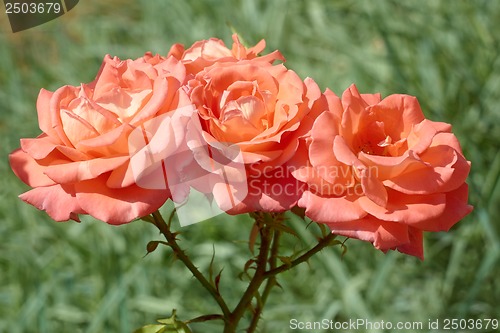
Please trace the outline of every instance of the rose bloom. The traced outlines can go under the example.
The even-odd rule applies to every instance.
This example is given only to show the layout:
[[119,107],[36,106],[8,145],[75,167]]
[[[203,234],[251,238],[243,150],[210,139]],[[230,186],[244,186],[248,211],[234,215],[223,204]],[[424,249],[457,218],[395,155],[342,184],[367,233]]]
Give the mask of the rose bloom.
[[[56,221],[79,220],[78,214],[87,214],[111,224],[122,224],[151,213],[158,209],[171,195],[165,179],[157,179],[164,184],[153,189],[139,186],[137,180],[143,178],[144,183],[148,183],[148,173],[141,174],[139,162],[146,149],[158,155],[164,149],[175,151],[184,138],[183,117],[168,112],[191,103],[180,87],[185,77],[185,67],[175,58],[167,59],[147,53],[143,58],[122,61],[117,58],[105,57],[96,79],[92,83],[78,86],[64,86],[53,92],[42,89],[38,97],[37,106],[39,125],[43,133],[35,139],[21,139],[21,147],[10,154],[10,164],[15,174],[33,189],[19,196],[22,200],[46,212]],[[155,126],[147,125],[162,115],[169,120],[157,124],[156,129],[161,128],[160,138],[156,140]],[[147,138],[146,143],[128,141],[132,132],[135,137]],[[133,171],[130,161],[133,157],[138,161]],[[144,163],[144,168],[151,168],[151,163]],[[158,146],[159,139],[163,140],[163,148]],[[163,125],[169,123],[170,127]]]
[[[284,211],[294,206],[302,192],[299,181],[295,180],[289,171],[286,163],[296,152],[300,138],[310,131],[314,118],[327,107],[326,100],[313,80],[309,78],[302,81],[297,74],[281,64],[276,65],[257,59],[229,62],[218,62],[197,74],[194,80],[189,82],[191,100],[198,110],[201,128],[197,130],[189,130],[187,140],[198,164],[206,174],[213,176],[211,180],[204,176],[198,179],[194,175],[192,186],[205,194],[210,192],[221,209],[230,214],[235,214],[258,211],[277,212]],[[233,165],[239,163],[242,164],[244,170]],[[208,146],[209,150],[199,149],[195,149]]]
[[468,187],[465,181],[470,169],[470,164],[463,155],[457,138],[452,134],[450,125],[425,119],[416,97],[404,95],[392,95],[382,100],[379,94],[360,94],[354,84],[339,98],[330,91],[326,93],[330,110],[321,114],[315,121],[309,138],[304,141],[293,162],[295,167],[294,174],[296,178],[307,183],[309,187],[297,204],[306,209],[306,216],[317,222],[326,223],[333,233],[372,242],[375,247],[383,251],[394,249],[423,259],[422,231],[446,231],[471,211],[472,207],[468,203]]
[[279,51],[275,51],[269,54],[262,56],[257,55],[264,50],[266,43],[262,40],[254,46],[250,48],[246,48],[240,41],[236,33],[232,35],[233,45],[231,49],[227,48],[222,40],[213,38],[196,42],[186,50],[182,44],[174,44],[169,51],[168,56],[172,56],[183,62],[187,69],[188,74],[196,74],[205,68],[217,62],[232,62],[240,60],[251,59],[255,58],[272,63],[276,60],[285,60]]

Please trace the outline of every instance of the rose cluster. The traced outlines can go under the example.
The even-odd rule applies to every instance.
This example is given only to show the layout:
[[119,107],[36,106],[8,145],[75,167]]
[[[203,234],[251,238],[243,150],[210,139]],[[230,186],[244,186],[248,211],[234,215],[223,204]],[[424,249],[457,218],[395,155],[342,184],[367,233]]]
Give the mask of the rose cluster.
[[53,92],[41,89],[36,106],[41,134],[37,138],[21,139],[21,147],[10,154],[10,164],[16,175],[32,189],[20,196],[22,200],[46,212],[56,221],[78,220],[78,214],[87,214],[111,224],[123,224],[157,211],[169,198],[177,203],[188,201],[190,193],[197,190],[230,215],[255,212],[284,212],[296,206],[305,209],[305,215],[317,223],[324,223],[336,234],[368,241],[383,252],[392,249],[423,258],[422,235],[423,231],[446,231],[471,211],[466,180],[470,167],[449,124],[426,120],[415,96],[394,94],[383,99],[379,94],[361,94],[353,84],[339,97],[329,90],[322,92],[312,78],[303,79],[282,64],[286,60],[278,50],[261,56],[265,41],[247,49],[234,34],[232,49],[218,39],[198,41],[187,49],[179,44],[172,46],[166,57],[147,53],[136,60],[106,56],[94,81],[78,86],[64,86]]

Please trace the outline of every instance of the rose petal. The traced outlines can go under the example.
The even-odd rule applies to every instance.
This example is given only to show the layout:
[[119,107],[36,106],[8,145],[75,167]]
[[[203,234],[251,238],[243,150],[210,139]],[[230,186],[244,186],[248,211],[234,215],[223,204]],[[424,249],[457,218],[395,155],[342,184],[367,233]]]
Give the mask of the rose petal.
[[385,252],[388,250],[409,242],[408,229],[408,225],[392,223],[379,220],[369,216],[364,218],[359,220],[340,222],[326,223],[330,228],[334,234],[336,234],[365,241],[371,242],[376,248]]
[[397,248],[398,251],[406,254],[414,256],[420,259],[420,260],[424,260],[423,239],[423,232],[417,228],[409,227],[408,228],[409,243],[398,245]]
[[387,135],[389,135],[394,140],[398,140],[403,137],[406,137],[412,128],[412,126],[421,122],[425,119],[417,99],[413,96],[398,94],[394,94],[385,98],[379,103],[371,107],[370,110],[378,120],[383,122],[385,126]]
[[290,209],[296,205],[305,188],[304,184],[294,179],[289,172],[281,170],[274,170],[266,174],[249,175],[248,182],[248,194],[242,202],[233,208],[226,211],[229,214],[234,215],[257,211],[272,212],[283,212]]
[[338,134],[337,128],[334,115],[330,112],[324,112],[315,120],[311,133],[311,143],[309,149],[309,157],[312,165],[317,167],[318,174],[327,181],[334,183],[337,179],[336,174],[328,171],[331,168],[339,168],[339,161],[335,158],[333,146],[334,144],[334,139]]
[[367,197],[379,206],[383,207],[387,207],[388,198],[388,194],[386,189],[384,185],[378,180],[376,172],[372,172],[372,169],[367,168],[360,171],[361,179],[361,183],[363,191]]
[[44,171],[45,174],[56,183],[61,184],[74,183],[95,178],[102,174],[113,170],[124,164],[129,160],[129,156],[117,156],[119,157],[101,158],[97,158],[85,161],[66,163],[48,166]]
[[354,197],[325,197],[319,196],[309,191],[306,190],[298,202],[299,207],[306,208],[306,215],[314,221],[317,222],[327,223],[332,222],[344,222],[356,220],[362,218],[367,215],[366,211],[362,209],[358,202],[358,198]]
[[109,224],[120,224],[127,223],[135,219],[151,214],[164,204],[171,194],[166,190],[147,190],[134,185],[125,188],[115,189],[108,188],[105,184],[106,180],[101,177],[94,179],[85,181],[75,184],[76,197],[81,207],[90,215]]
[[468,200],[468,185],[465,183],[455,190],[452,191],[445,194],[446,198],[445,207],[444,211],[439,215],[435,217],[427,219],[415,225],[418,228],[427,231],[447,231],[455,224],[469,214],[473,210],[472,206],[467,204]]
[[446,204],[446,196],[440,193],[424,195],[406,195],[393,190],[388,190],[388,200],[386,208],[379,206],[367,197],[359,197],[359,206],[368,213],[379,219],[386,221],[390,221],[402,223],[417,227],[424,223],[428,220],[436,217],[440,215],[444,212]]
[[57,185],[38,187],[20,195],[19,197],[24,201],[32,205],[38,209],[46,211],[49,216],[56,221],[66,221],[70,219],[78,220],[76,214],[86,214],[85,210],[81,208],[75,196],[74,188],[71,186],[55,184]]
[[51,110],[51,100],[54,94],[53,92],[48,91],[44,89],[41,89],[38,96],[36,106],[38,114],[38,119],[39,127],[42,131],[55,140],[59,141],[57,133],[53,128]]
[[26,153],[21,150],[22,149],[18,149],[9,154],[9,162],[12,169],[16,176],[22,180],[23,182],[32,187],[49,186],[55,184],[54,181],[47,177],[44,173],[46,167],[39,164],[30,156]]

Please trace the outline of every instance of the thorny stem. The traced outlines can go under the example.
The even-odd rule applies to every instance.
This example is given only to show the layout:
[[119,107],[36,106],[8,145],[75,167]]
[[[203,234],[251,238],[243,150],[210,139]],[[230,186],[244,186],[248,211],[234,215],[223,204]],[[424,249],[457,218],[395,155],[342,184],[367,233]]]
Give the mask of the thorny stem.
[[308,251],[290,262],[289,264],[284,264],[268,271],[264,275],[265,279],[270,278],[278,274],[288,270],[308,260],[315,254],[332,244],[332,241],[336,238],[336,234],[330,233],[325,237],[320,239],[316,245]]
[[[178,258],[190,270],[193,275],[212,296],[222,310],[222,315],[215,314],[198,317],[189,322],[194,322],[218,319],[224,320],[224,333],[235,333],[241,319],[247,310],[252,310],[252,318],[247,333],[255,332],[259,320],[272,288],[277,284],[276,275],[289,270],[311,258],[315,254],[332,244],[336,236],[331,234],[321,238],[315,246],[303,254],[288,263],[277,266],[280,243],[281,231],[273,225],[282,221],[283,214],[254,214],[253,216],[259,228],[260,242],[259,252],[255,262],[256,266],[255,272],[245,292],[232,312],[217,289],[198,269],[177,243],[176,234],[170,230],[170,224],[173,212],[168,224],[157,210],[152,216],[154,224],[166,238],[168,244]],[[266,280],[264,289],[260,295],[258,290]],[[256,307],[252,309],[252,301],[255,297],[257,301]],[[269,270],[266,269],[269,264]]]
[[257,293],[259,288],[265,279],[264,275],[266,270],[268,255],[271,239],[270,235],[272,230],[269,225],[263,224],[259,229],[261,241],[258,256],[256,262],[256,270],[245,292],[237,305],[230,315],[224,329],[224,333],[231,333],[235,332],[239,322],[247,309],[251,306],[251,302]]
[[171,232],[169,227],[161,215],[158,211],[157,211],[152,214],[154,221],[155,226],[157,227],[167,240],[170,247],[171,247],[178,259],[180,259],[184,264],[191,272],[195,277],[212,296],[219,305],[222,311],[225,318],[229,317],[230,311],[226,303],[217,290],[205,277],[198,269],[193,263],[190,259],[180,247],[177,242],[175,234]]
[[[252,317],[250,325],[248,329],[248,333],[254,332],[257,327],[258,322],[260,318],[264,307],[271,290],[276,284],[276,277],[271,275],[267,280],[264,290],[260,298],[258,298],[257,306]],[[279,248],[279,243],[281,234],[281,230],[273,230],[273,240],[271,248],[271,253],[269,258],[269,262],[270,270],[276,268],[276,265]]]

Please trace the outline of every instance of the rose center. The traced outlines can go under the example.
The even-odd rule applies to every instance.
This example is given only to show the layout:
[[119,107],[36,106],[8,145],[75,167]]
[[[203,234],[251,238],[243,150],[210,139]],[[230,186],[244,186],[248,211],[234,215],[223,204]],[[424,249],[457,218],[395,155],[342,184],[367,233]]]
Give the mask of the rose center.
[[407,146],[405,137],[397,140],[386,134],[384,122],[374,121],[359,131],[355,138],[353,145],[354,151],[357,153],[362,152],[366,154],[382,156],[399,156],[405,151]]

